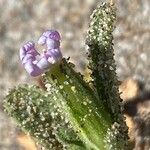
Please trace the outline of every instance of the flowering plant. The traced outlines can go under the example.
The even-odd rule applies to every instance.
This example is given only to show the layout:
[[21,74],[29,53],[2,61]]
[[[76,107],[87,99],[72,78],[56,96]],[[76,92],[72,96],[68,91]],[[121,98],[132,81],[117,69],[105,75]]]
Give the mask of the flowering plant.
[[60,49],[60,36],[58,32],[54,30],[48,30],[43,33],[39,39],[38,43],[42,45],[46,45],[46,50],[41,54],[35,49],[35,45],[33,42],[29,42],[22,46],[20,50],[20,58],[23,65],[27,72],[33,77],[42,75],[42,80],[46,88],[46,91],[36,86],[24,85],[17,87],[10,91],[6,97],[4,103],[5,108],[9,115],[16,119],[20,127],[32,136],[47,149],[59,150],[63,149],[74,150],[112,150],[129,149],[128,144],[127,128],[126,127],[121,110],[120,99],[118,91],[118,82],[115,71],[116,69],[113,56],[113,38],[112,31],[113,33],[116,12],[114,7],[115,6],[109,3],[105,3],[98,6],[91,16],[91,21],[86,41],[89,52],[89,67],[91,70],[91,76],[92,80],[90,84],[86,82],[81,74],[74,71],[73,66],[67,59],[63,58]]

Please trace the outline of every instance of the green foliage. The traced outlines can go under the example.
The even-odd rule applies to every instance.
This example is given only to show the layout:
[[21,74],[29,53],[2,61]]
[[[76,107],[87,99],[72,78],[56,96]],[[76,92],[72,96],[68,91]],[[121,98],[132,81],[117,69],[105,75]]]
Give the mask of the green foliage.
[[92,79],[94,80],[94,84],[97,90],[98,94],[100,98],[103,102],[108,111],[110,111],[113,116],[113,119],[118,114],[120,114],[120,109],[118,104],[120,99],[119,100],[118,87],[118,82],[116,76],[116,69],[115,62],[113,56],[114,55],[113,50],[113,35],[114,23],[116,19],[116,15],[114,6],[104,3],[103,5],[99,5],[96,10],[95,10],[91,16],[91,21],[90,26],[87,37],[87,45],[90,47],[88,48],[90,55],[89,53],[90,62],[89,66],[92,72]]
[[[91,76],[93,80],[94,87],[95,87],[98,94],[99,98],[102,102],[104,104],[105,108],[111,115],[112,120],[115,124],[118,123],[119,125],[117,130],[121,130],[119,132],[118,138],[116,134],[116,136],[119,140],[118,141],[122,143],[124,143],[123,141],[127,141],[128,138],[127,133],[127,128],[124,122],[123,116],[121,110],[121,105],[120,107],[121,100],[119,96],[119,92],[118,87],[119,83],[117,79],[116,72],[116,67],[114,58],[113,41],[113,32],[116,19],[116,9],[114,5],[107,3],[105,3],[101,5],[98,5],[96,10],[95,10],[91,16],[90,28],[89,29],[86,42],[88,46],[89,54],[89,68],[90,68],[92,72]],[[121,141],[122,138],[122,142]]]
[[[21,128],[37,139],[39,143],[43,144],[48,149],[54,149],[52,150],[62,149],[65,147],[69,148],[74,147],[79,147],[83,148],[84,146],[80,139],[79,138],[73,130],[72,127],[68,121],[64,116],[62,110],[58,106],[56,101],[60,98],[61,99],[62,97],[58,96],[55,100],[55,95],[52,91],[50,95],[50,93],[46,93],[38,88],[39,87],[33,86],[23,85],[23,86],[13,89],[5,99],[4,103],[5,107],[6,110],[11,117],[15,118]],[[62,144],[63,141],[63,146]]]
[[46,88],[46,92],[35,86],[24,85],[14,89],[9,92],[4,101],[5,108],[9,115],[16,119],[21,128],[33,136],[41,144],[48,149],[57,150],[65,149],[72,150],[112,150],[129,149],[127,145],[127,132],[120,106],[120,100],[118,90],[118,81],[115,73],[116,69],[113,56],[113,42],[112,44],[113,37],[112,33],[114,28],[115,14],[115,9],[113,5],[107,4],[99,5],[91,17],[90,27],[87,38],[87,44],[89,47],[90,69],[91,67],[94,88],[93,89],[85,82],[80,74],[75,72],[71,64],[64,59],[52,69],[44,74],[42,78]]

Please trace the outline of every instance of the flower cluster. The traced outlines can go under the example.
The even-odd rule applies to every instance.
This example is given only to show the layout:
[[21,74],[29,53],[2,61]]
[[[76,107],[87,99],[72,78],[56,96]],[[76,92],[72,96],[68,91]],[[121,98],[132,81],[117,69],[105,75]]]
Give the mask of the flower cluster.
[[35,47],[35,43],[31,41],[30,41],[23,45],[20,50],[20,58],[24,67],[29,74],[34,77],[35,77],[43,73],[48,69],[54,64],[58,63],[62,58],[62,55],[60,49],[60,39],[61,41],[60,35],[57,31],[53,30],[47,30],[41,35],[38,41],[38,44],[42,45],[46,45],[47,48],[42,54],[38,53],[38,52]]

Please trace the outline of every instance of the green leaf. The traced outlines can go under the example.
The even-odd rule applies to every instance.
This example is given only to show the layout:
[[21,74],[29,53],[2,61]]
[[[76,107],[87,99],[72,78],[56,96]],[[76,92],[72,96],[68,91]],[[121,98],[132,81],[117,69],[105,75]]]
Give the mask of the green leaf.
[[125,146],[128,141],[127,130],[127,128],[124,121],[122,112],[121,111],[121,104],[120,106],[121,101],[118,89],[119,82],[118,82],[116,74],[116,67],[114,58],[113,39],[113,33],[114,27],[116,20],[116,10],[115,6],[109,3],[103,3],[102,5],[98,5],[91,16],[91,20],[89,29],[86,42],[88,46],[89,54],[89,62],[90,60],[89,67],[92,72],[91,76],[93,80],[93,84],[98,94],[99,98],[104,105],[106,110],[111,116],[111,118],[116,125],[116,122],[119,126],[117,130],[118,134],[117,133],[115,137],[116,138],[112,137],[112,141],[114,139],[118,139],[118,146],[119,144],[123,150]]
[[60,97],[55,98],[55,94],[54,93],[48,94],[38,88],[34,86],[29,86],[25,85],[20,87],[19,87],[12,90],[10,92],[6,97],[4,101],[4,104],[5,108],[9,115],[16,119],[16,120],[21,128],[27,132],[36,139],[37,139],[39,143],[40,143],[48,149],[56,150],[65,148],[74,150],[77,147],[81,149],[85,149],[83,144],[77,135],[72,128],[70,124],[63,115],[63,113],[58,107],[56,102]]
[[100,98],[103,102],[108,111],[111,113],[112,117],[114,120],[118,118],[118,114],[120,114],[119,100],[120,100],[118,92],[118,81],[116,75],[116,69],[115,62],[113,57],[114,53],[113,46],[113,36],[114,24],[116,20],[116,12],[114,6],[110,5],[111,4],[104,3],[103,5],[99,5],[95,10],[92,15],[89,29],[87,37],[87,45],[89,46],[89,50],[90,56],[89,54],[90,62],[90,67],[92,71],[92,77],[94,81],[94,84],[97,90],[98,94]]

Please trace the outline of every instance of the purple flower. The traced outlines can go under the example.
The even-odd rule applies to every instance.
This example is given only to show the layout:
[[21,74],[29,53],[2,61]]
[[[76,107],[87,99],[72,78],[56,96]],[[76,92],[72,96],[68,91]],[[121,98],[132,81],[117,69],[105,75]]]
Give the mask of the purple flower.
[[60,46],[60,42],[61,38],[59,33],[57,31],[53,30],[48,30],[44,32],[41,36],[38,41],[38,44],[42,45],[46,44],[48,49],[58,48]]
[[30,75],[35,77],[42,74],[43,73],[48,69],[54,64],[58,63],[62,58],[62,55],[60,49],[60,36],[58,32],[54,30],[48,30],[44,32],[39,39],[38,44],[45,45],[46,43],[47,48],[48,49],[41,54],[39,54],[35,48],[35,43],[30,41],[23,45],[20,50],[20,58],[22,62],[22,63],[26,70]]

